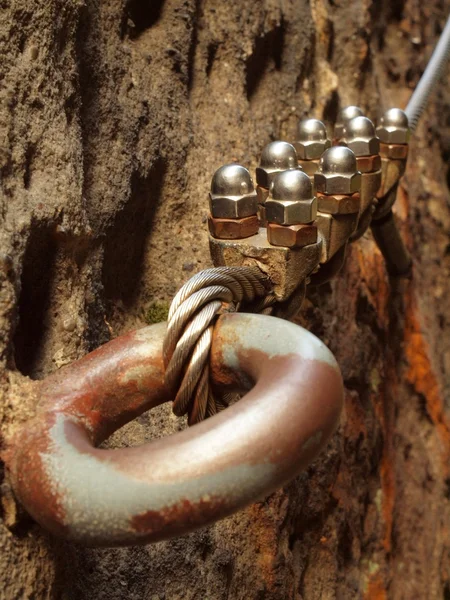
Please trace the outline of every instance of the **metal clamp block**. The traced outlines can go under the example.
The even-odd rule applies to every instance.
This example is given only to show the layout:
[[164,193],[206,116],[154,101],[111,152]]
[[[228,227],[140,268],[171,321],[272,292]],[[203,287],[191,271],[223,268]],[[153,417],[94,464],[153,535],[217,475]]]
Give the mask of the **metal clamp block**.
[[211,257],[215,266],[256,266],[269,277],[274,287],[274,294],[279,302],[287,300],[305,278],[313,272],[319,264],[322,251],[322,240],[302,247],[295,247],[273,246],[268,242],[265,228],[259,230],[258,234],[243,240],[221,240],[209,237]]
[[339,250],[348,242],[350,237],[356,229],[358,222],[359,213],[347,214],[329,214],[318,212],[316,221],[322,241],[322,253],[320,261],[321,264],[329,261],[334,255]]

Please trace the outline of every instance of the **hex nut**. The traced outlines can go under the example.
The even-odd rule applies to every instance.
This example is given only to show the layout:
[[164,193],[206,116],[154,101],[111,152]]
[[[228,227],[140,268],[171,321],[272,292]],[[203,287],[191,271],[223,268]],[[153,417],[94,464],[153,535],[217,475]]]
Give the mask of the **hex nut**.
[[410,137],[410,133],[407,115],[401,109],[393,108],[385,112],[383,116],[381,117],[379,125],[376,130],[376,132],[381,142],[385,144],[408,144]]
[[266,218],[269,223],[274,223],[282,225],[291,225],[312,223],[315,219],[317,214],[317,199],[314,197],[309,200],[301,201],[286,201],[269,199],[265,204],[266,214]]
[[327,195],[319,192],[317,195],[318,205],[318,212],[335,215],[338,214],[352,214],[359,213],[360,209],[361,200],[359,191],[349,195]]
[[214,238],[221,239],[240,239],[249,237],[258,233],[259,227],[258,217],[255,215],[238,219],[229,219],[215,218],[209,215],[208,224],[210,233]]
[[298,122],[297,139],[293,144],[297,152],[299,160],[312,160],[320,158],[324,151],[331,146],[331,142],[328,138],[326,127],[323,122],[317,119],[305,119]]
[[341,109],[336,120],[334,132],[334,137],[339,140],[342,136],[345,123],[349,120],[359,116],[363,116],[363,111],[357,106],[351,105]]
[[361,175],[357,168],[356,158],[352,150],[344,146],[335,146],[325,151],[320,160],[318,170],[314,176],[314,182],[316,191],[331,195],[340,194],[352,194],[359,191],[361,186]]
[[381,169],[381,158],[380,154],[376,154],[371,156],[363,156],[357,157],[357,168],[361,173],[365,173],[375,171]]
[[317,210],[317,201],[314,196],[310,179],[306,174],[300,171],[286,171],[277,175],[271,186],[268,199],[265,204],[267,221],[284,225],[291,225],[312,222],[315,218]]
[[379,154],[380,141],[376,135],[375,128],[371,120],[363,116],[359,116],[349,120],[344,123],[341,143],[351,149],[357,157],[362,156],[369,156]]
[[390,144],[380,143],[380,157],[396,160],[406,160],[408,155],[408,144]]
[[283,141],[276,141],[270,143],[265,146],[262,152],[259,165],[256,169],[256,179],[257,185],[267,189],[269,188],[276,175],[287,170],[300,170],[298,163],[298,159],[296,151],[293,145]]
[[273,223],[268,223],[267,228],[267,238],[270,244],[274,246],[282,246],[292,248],[297,247],[297,248],[306,246],[317,242],[318,236],[317,226],[305,224],[300,224],[285,226]]
[[242,166],[237,164],[228,164],[218,169],[213,176],[211,183],[210,200],[210,207],[213,218],[236,219],[256,215],[257,211],[257,196],[252,179],[248,170]]

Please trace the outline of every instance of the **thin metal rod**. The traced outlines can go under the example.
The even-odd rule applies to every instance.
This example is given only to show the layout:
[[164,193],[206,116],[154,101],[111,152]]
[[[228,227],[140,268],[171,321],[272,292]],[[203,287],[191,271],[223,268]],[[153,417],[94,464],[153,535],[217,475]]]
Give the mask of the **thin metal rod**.
[[442,74],[450,54],[450,15],[434,51],[422,76],[406,107],[405,112],[408,118],[411,131],[415,130],[421,115],[424,109],[429,96],[438,80]]

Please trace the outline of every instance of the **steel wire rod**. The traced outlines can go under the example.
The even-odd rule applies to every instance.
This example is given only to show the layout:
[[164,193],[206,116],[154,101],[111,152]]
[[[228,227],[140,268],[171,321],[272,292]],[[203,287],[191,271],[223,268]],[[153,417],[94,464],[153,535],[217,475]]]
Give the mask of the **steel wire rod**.
[[405,110],[411,131],[416,129],[419,119],[426,105],[428,99],[435,85],[442,74],[450,55],[450,17],[449,17],[433,53],[419,82],[411,97]]

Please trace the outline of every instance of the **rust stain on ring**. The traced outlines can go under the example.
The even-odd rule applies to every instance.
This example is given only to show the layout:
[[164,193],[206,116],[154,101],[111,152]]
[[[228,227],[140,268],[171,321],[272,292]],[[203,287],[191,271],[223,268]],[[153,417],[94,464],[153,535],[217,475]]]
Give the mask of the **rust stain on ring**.
[[215,328],[211,354],[212,384],[248,391],[240,401],[221,413],[187,430],[139,447],[105,450],[95,447],[115,430],[141,413],[170,399],[164,384],[162,349],[165,326],[156,325],[120,337],[41,382],[38,388],[40,401],[35,418],[21,429],[8,450],[6,460],[14,490],[18,498],[37,521],[55,534],[90,545],[109,546],[152,542],[182,534],[215,521],[268,494],[300,472],[322,449],[337,425],[343,400],[342,379],[334,358],[320,341],[304,329],[276,318],[258,315],[231,314],[220,317]]

